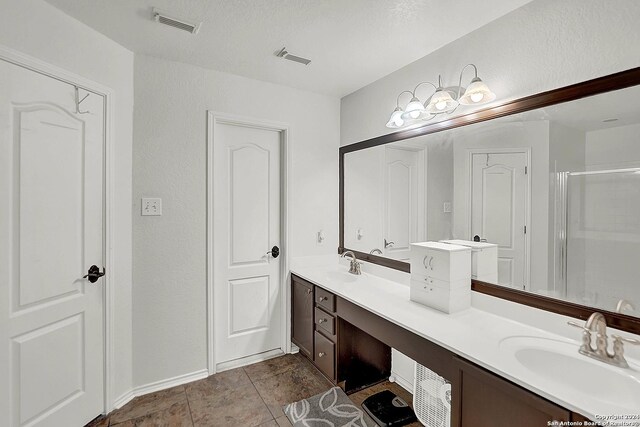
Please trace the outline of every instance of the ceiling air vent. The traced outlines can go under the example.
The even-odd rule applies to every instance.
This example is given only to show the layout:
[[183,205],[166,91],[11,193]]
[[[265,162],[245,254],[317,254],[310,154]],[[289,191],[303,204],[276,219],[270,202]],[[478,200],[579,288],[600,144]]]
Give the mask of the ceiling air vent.
[[284,46],[281,50],[276,53],[276,56],[282,58],[299,63],[303,64],[304,65],[308,65],[311,61],[311,60],[298,56],[290,54],[286,49]]
[[153,17],[156,22],[176,28],[182,30],[186,31],[192,34],[197,34],[201,25],[201,23],[194,24],[189,22],[185,19],[174,16],[171,16],[165,12],[157,8],[153,8]]

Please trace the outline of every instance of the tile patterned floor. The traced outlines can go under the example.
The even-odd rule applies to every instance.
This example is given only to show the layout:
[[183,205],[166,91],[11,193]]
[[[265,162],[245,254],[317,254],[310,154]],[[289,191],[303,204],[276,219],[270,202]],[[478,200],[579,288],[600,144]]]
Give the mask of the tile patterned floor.
[[[184,426],[205,427],[291,427],[290,423],[282,411],[281,406],[288,403],[312,396],[327,390],[332,386],[307,359],[299,355],[286,355],[274,359],[220,373],[201,380],[136,398],[123,407],[102,418],[92,422],[86,427],[106,427],[110,426],[127,427],[180,427]],[[390,389],[410,403],[411,395],[396,384],[386,382],[351,395],[350,398],[359,405],[367,397],[386,388]],[[421,425],[416,422],[409,427]]]

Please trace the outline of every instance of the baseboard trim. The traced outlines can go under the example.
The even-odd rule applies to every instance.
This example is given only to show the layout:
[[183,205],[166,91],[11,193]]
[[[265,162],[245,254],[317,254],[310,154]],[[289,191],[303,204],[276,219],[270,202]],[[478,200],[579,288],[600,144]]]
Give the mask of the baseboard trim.
[[132,390],[125,393],[119,397],[114,401],[112,410],[118,409],[125,405],[135,398],[141,396],[173,387],[208,377],[208,369],[203,369],[198,371],[177,376],[168,379],[162,380],[136,387]]
[[413,394],[414,390],[413,389],[413,383],[410,381],[400,376],[396,373],[392,372],[391,375],[394,379],[394,383],[395,382],[407,391],[412,394]]
[[111,411],[117,409],[118,409],[130,402],[132,399],[136,397],[133,391],[133,390],[126,392],[115,400],[113,403],[113,408],[111,408]]
[[277,357],[285,354],[281,348],[276,349],[253,355],[217,364],[216,367],[216,371],[217,373],[236,368],[259,362]]
[[194,372],[181,375],[140,386],[134,388],[133,393],[136,397],[159,391],[194,381],[208,377],[208,369],[203,369]]

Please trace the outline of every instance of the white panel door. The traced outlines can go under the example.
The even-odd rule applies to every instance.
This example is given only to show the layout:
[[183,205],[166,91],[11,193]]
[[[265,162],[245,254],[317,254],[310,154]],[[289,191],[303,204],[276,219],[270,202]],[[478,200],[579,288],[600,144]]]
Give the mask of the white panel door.
[[213,277],[215,361],[217,365],[272,350],[281,348],[281,298],[280,263],[281,257],[268,252],[276,245],[281,250],[280,239],[280,155],[281,132],[231,124],[216,124],[214,137],[213,198],[214,245],[213,262]]
[[384,256],[396,259],[408,260],[409,256],[410,244],[417,241],[418,237],[419,197],[418,192],[420,187],[418,183],[419,155],[420,151],[386,147],[385,164],[385,209],[383,240],[382,244]]
[[[91,264],[103,267],[103,171],[104,101],[102,96],[91,94],[82,102],[82,110],[89,110],[88,114],[76,114],[74,86],[0,60],[0,201],[0,378],[0,424],[11,426],[81,426],[103,412],[103,280],[92,283],[83,278]],[[79,90],[82,98],[89,92]]]
[[478,235],[483,241],[498,244],[498,284],[519,289],[526,289],[526,255],[525,229],[527,214],[528,185],[525,170],[527,163],[527,153],[473,153],[472,158],[472,182],[471,195],[472,201],[471,224],[471,239]]

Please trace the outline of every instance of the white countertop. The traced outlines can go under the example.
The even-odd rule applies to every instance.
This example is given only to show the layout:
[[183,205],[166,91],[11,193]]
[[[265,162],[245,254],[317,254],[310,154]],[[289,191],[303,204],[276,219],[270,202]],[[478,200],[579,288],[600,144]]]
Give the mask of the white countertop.
[[[337,255],[294,259],[291,266],[291,272],[324,288],[349,301],[374,313],[383,318],[447,349],[563,407],[595,420],[597,415],[640,414],[640,407],[631,407],[600,399],[587,389],[580,392],[564,383],[557,375],[542,376],[517,362],[511,352],[505,351],[504,340],[510,337],[532,337],[560,341],[562,345],[575,345],[575,357],[587,358],[578,354],[578,341],[474,307],[456,314],[446,314],[409,300],[408,274],[395,272],[392,281],[366,271],[371,264],[363,263],[363,274],[352,279],[346,275],[348,268],[339,262]],[[627,357],[632,369],[624,370],[600,362],[604,367],[640,379],[640,363]],[[640,394],[640,388],[625,391]],[[579,338],[579,330],[572,331]],[[380,267],[373,265],[370,271]],[[562,368],[553,370],[562,372]]]

